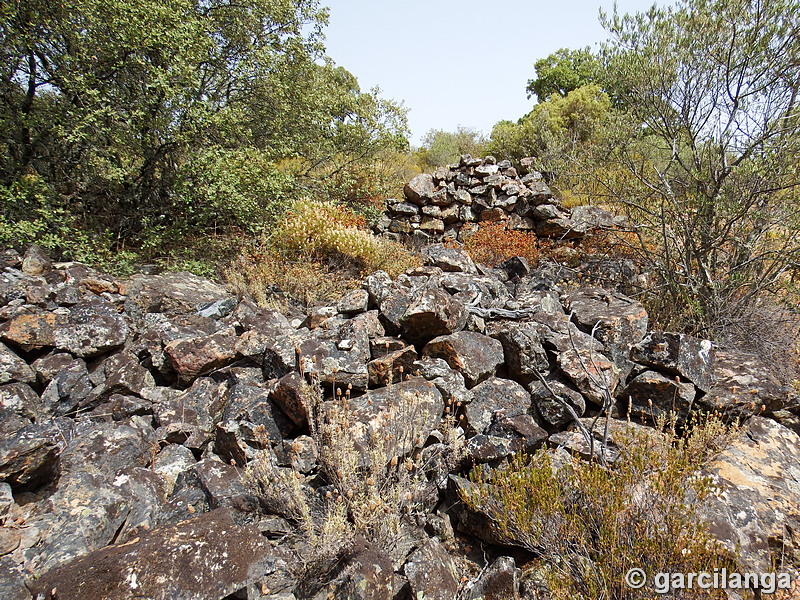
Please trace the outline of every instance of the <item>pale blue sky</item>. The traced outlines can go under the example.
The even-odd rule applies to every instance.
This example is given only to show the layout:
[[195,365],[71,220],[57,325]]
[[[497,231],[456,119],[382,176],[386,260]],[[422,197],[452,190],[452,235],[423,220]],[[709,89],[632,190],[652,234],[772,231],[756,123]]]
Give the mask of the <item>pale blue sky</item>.
[[[534,73],[533,62],[563,47],[572,48],[595,45],[607,37],[598,20],[599,6],[611,13],[613,0],[559,0],[548,2],[537,0],[502,0],[495,2],[472,0],[322,0],[330,9],[330,24],[326,31],[328,55],[355,75],[364,91],[378,85],[385,96],[403,102],[408,109],[413,144],[418,144],[425,133],[432,128],[453,131],[460,125],[489,133],[496,122],[503,119],[516,120],[530,110],[534,101],[526,98],[525,86]],[[620,13],[645,11],[653,4],[653,0],[617,0]]]

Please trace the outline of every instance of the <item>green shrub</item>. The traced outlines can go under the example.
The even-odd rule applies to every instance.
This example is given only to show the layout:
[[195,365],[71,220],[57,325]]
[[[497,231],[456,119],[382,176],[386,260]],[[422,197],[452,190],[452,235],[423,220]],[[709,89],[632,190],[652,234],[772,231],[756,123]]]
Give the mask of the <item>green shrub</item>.
[[[556,599],[597,599],[638,600],[652,597],[652,589],[635,590],[626,586],[624,577],[630,568],[643,568],[651,575],[660,572],[685,572],[709,571],[732,564],[715,546],[697,516],[697,507],[713,490],[709,480],[696,474],[730,439],[731,431],[718,418],[710,417],[682,437],[633,426],[613,433],[614,441],[621,450],[620,456],[609,469],[573,457],[558,465],[551,451],[543,450],[532,456],[517,456],[506,468],[491,471],[475,470],[472,476],[474,485],[465,487],[462,498],[471,509],[488,513],[500,533],[510,544],[520,546],[538,555],[536,567]],[[688,593],[685,598],[717,596]]]

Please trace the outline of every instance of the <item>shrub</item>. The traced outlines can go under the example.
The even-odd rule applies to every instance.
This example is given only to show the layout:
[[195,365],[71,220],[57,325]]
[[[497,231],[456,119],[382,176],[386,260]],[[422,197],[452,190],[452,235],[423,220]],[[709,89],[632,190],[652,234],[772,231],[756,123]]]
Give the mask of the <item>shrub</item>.
[[303,383],[301,395],[309,411],[309,431],[318,448],[319,477],[323,483],[314,490],[304,476],[293,469],[278,467],[270,450],[248,464],[245,479],[267,510],[282,507],[283,516],[297,523],[297,536],[292,541],[302,564],[301,572],[296,574],[302,585],[325,583],[319,578],[358,536],[390,552],[402,538],[404,521],[412,518],[421,510],[420,489],[426,482],[424,469],[414,451],[407,455],[398,454],[400,449],[422,445],[421,436],[428,436],[422,429],[417,396],[406,391],[399,392],[386,408],[376,414],[367,424],[357,418],[357,410],[349,392],[338,387],[334,398],[325,401],[319,380],[312,375],[310,383]]
[[[518,456],[506,468],[487,472],[476,470],[472,476],[475,485],[467,488],[461,497],[471,509],[488,512],[502,534],[509,542],[536,553],[538,565],[555,599],[577,598],[591,600],[598,598],[625,600],[652,598],[652,589],[635,590],[626,586],[624,576],[630,568],[643,568],[650,573],[712,571],[716,567],[731,566],[730,560],[718,552],[697,516],[697,506],[712,490],[709,479],[698,475],[697,470],[711,460],[730,438],[732,431],[714,417],[709,417],[682,437],[632,426],[613,435],[621,454],[610,468],[573,458],[557,464],[551,451],[542,451],[530,457]],[[685,598],[716,596],[703,594],[688,592]]]
[[469,237],[465,243],[465,247],[475,261],[491,266],[494,266],[509,258],[516,256],[522,256],[532,263],[537,263],[540,253],[537,238],[534,233],[508,229],[504,222],[481,222],[476,233]]

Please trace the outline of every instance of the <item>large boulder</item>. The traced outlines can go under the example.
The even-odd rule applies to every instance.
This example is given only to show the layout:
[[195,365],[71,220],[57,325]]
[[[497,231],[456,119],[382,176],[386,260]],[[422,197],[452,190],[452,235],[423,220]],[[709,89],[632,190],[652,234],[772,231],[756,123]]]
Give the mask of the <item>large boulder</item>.
[[269,555],[269,544],[255,527],[236,525],[229,510],[218,509],[173,526],[142,534],[128,544],[109,546],[48,572],[31,585],[31,591],[46,600],[83,600],[89,598],[104,598],[108,600],[131,600],[145,598],[156,600],[222,600],[244,589],[264,571],[261,562]]
[[206,308],[218,301],[228,299],[230,295],[224,287],[205,279],[187,272],[160,275],[135,275],[125,286],[126,297],[125,310],[128,314],[137,319],[142,318],[145,313],[163,313],[169,316],[184,314],[193,314]]
[[619,395],[625,404],[626,400],[628,413],[646,423],[654,424],[661,419],[669,420],[674,417],[680,422],[685,422],[693,405],[696,395],[696,390],[693,384],[683,381],[678,377],[669,377],[661,373],[653,371],[646,371],[633,378]]
[[719,491],[708,496],[699,510],[709,526],[709,533],[735,555],[743,569],[765,573],[771,571],[773,552],[777,551],[789,564],[797,564],[800,559],[800,469],[800,436],[780,424],[762,417],[752,417],[733,440],[703,472],[712,478],[712,483]]

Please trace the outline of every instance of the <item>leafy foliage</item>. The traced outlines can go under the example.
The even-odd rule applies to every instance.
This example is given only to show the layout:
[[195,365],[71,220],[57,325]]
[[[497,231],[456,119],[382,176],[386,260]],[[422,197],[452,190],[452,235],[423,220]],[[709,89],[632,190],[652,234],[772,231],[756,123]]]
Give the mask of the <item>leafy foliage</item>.
[[601,68],[600,61],[590,51],[588,47],[583,49],[573,50],[563,48],[548,56],[535,62],[536,78],[528,81],[527,87],[528,97],[536,96],[539,102],[544,102],[554,94],[564,97],[570,92],[583,86],[597,82],[600,75]]
[[[610,72],[628,92],[628,124],[619,129],[612,145],[619,168],[600,179],[610,197],[625,205],[642,238],[642,256],[659,277],[664,296],[674,306],[695,307],[687,322],[674,324],[685,327],[694,320],[699,329],[722,335],[763,293],[776,293],[795,269],[800,252],[796,232],[800,223],[795,193],[800,182],[796,158],[800,149],[800,114],[797,109],[800,89],[800,30],[795,17],[800,7],[796,0],[739,1],[729,0],[684,0],[673,6],[635,15],[606,17],[605,23],[614,40],[604,49]],[[647,250],[647,243],[655,241],[655,251]]]
[[424,137],[421,148],[416,152],[416,157],[422,168],[428,168],[447,165],[458,161],[459,157],[464,154],[469,154],[473,156],[483,156],[486,140],[483,135],[472,129],[459,126],[455,132],[449,132],[442,130],[430,130]]
[[[377,155],[407,148],[404,110],[374,92],[363,93],[351,73],[330,63],[324,55],[320,36],[328,14],[315,0],[175,1],[133,0],[69,0],[57,3],[23,0],[2,5],[0,16],[0,108],[1,180],[9,187],[25,173],[36,173],[52,191],[50,202],[86,230],[114,240],[116,248],[150,245],[168,237],[184,240],[229,228],[231,233],[260,231],[266,223],[278,221],[295,185],[314,190],[314,177],[328,177],[339,170],[366,165]],[[284,171],[277,167],[285,158],[301,158],[297,172]]]

